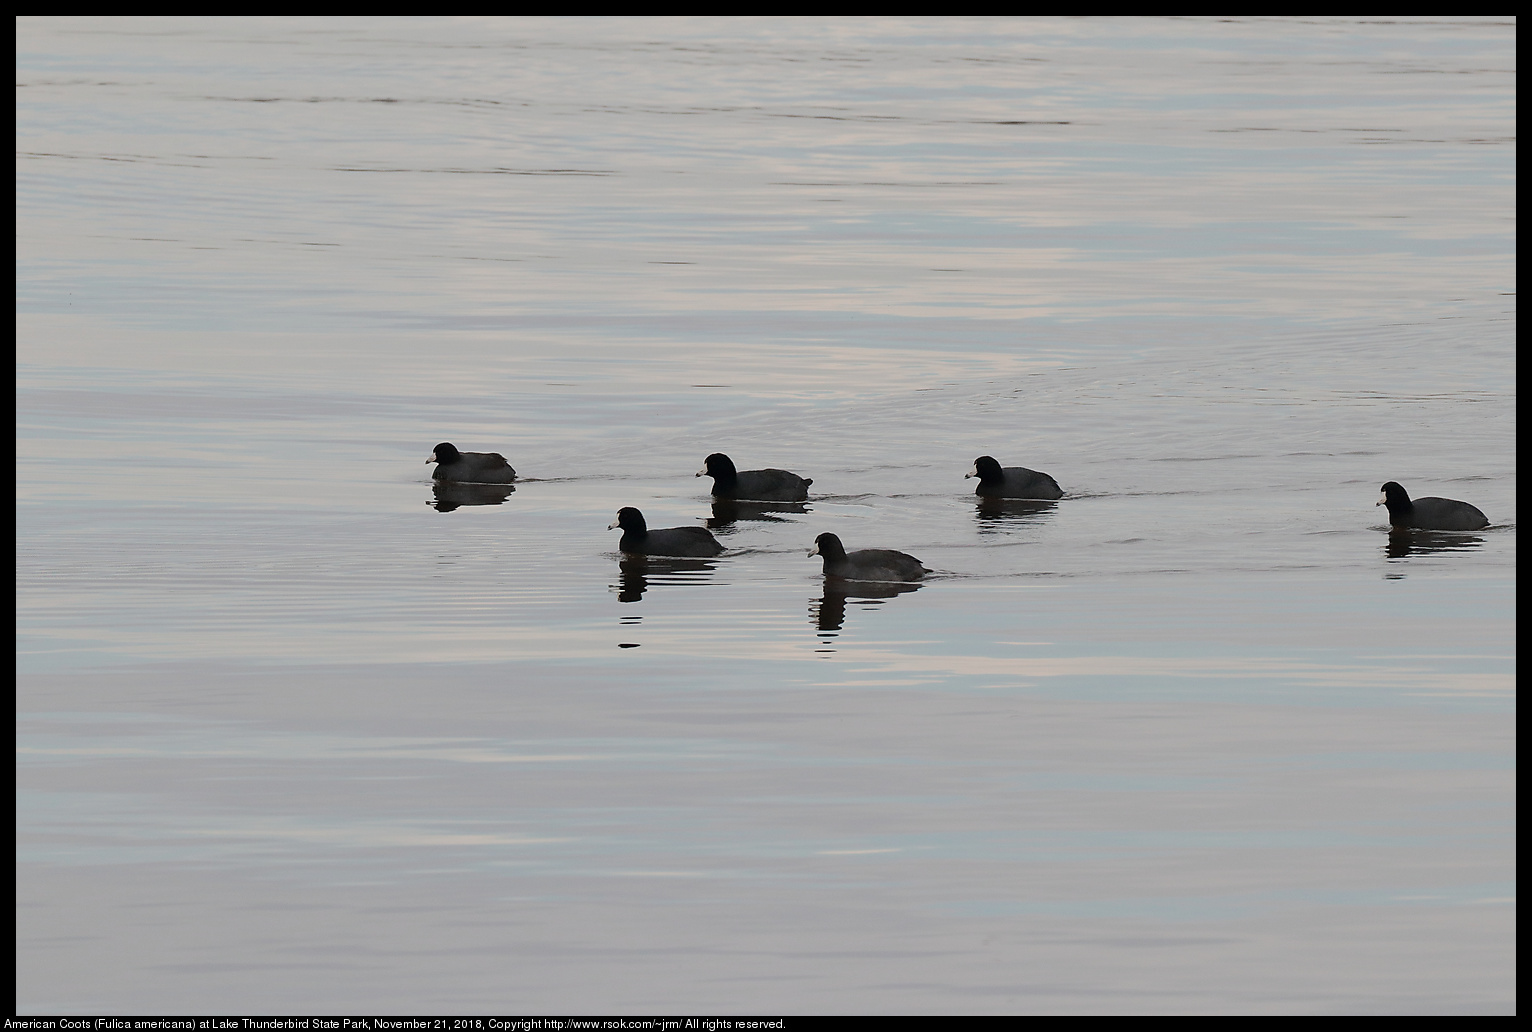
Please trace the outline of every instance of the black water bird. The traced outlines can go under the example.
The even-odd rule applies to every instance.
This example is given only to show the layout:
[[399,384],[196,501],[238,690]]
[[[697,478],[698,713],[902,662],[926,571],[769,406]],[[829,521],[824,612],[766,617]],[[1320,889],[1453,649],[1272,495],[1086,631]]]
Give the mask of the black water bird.
[[708,557],[720,554],[725,548],[703,527],[681,527],[649,531],[642,513],[634,507],[623,507],[618,511],[616,520],[606,529],[622,528],[623,533],[618,546],[625,553],[663,556]]
[[931,571],[925,568],[918,559],[905,553],[886,549],[865,549],[847,553],[839,537],[832,533],[822,533],[816,537],[814,547],[808,554],[823,556],[823,574],[853,580],[904,582],[918,580]]
[[1062,497],[1063,491],[1051,475],[1022,467],[1001,467],[993,457],[981,456],[974,461],[973,468],[965,475],[965,479],[976,476],[980,479],[975,489],[975,494],[990,497],[1026,499],[1055,500]]
[[807,499],[807,489],[814,481],[785,470],[770,468],[757,470],[737,471],[731,459],[722,453],[714,453],[707,456],[703,469],[696,472],[696,476],[708,476],[714,479],[712,493],[715,497],[757,501],[802,501]]
[[1382,495],[1376,504],[1387,506],[1390,522],[1393,528],[1450,531],[1469,531],[1482,529],[1490,524],[1487,517],[1476,507],[1466,502],[1438,497],[1423,497],[1412,500],[1400,483],[1390,481],[1381,486]]
[[515,480],[516,472],[499,453],[460,452],[454,445],[444,442],[437,445],[426,462],[438,464],[432,477],[439,480],[462,483],[507,484]]

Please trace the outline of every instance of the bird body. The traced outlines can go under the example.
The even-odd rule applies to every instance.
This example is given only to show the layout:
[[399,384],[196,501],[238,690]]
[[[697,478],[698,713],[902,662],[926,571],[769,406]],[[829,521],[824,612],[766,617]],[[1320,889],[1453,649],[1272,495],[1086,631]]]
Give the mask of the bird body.
[[865,549],[847,553],[838,536],[832,533],[822,533],[816,537],[814,548],[807,554],[823,556],[823,574],[853,580],[884,581],[911,581],[920,579],[929,571],[913,556],[890,549]]
[[706,457],[704,468],[695,475],[714,478],[712,493],[715,497],[757,501],[801,501],[807,499],[807,489],[814,481],[785,470],[770,468],[757,470],[737,471],[731,459],[722,453],[714,453]]
[[1382,495],[1376,505],[1386,505],[1392,527],[1431,530],[1468,531],[1481,529],[1489,525],[1487,517],[1476,507],[1466,502],[1438,497],[1424,497],[1411,500],[1404,488],[1396,482],[1388,482],[1381,487]]
[[992,497],[1047,500],[1055,500],[1062,497],[1063,491],[1051,475],[1022,467],[1001,467],[995,459],[989,456],[982,456],[975,460],[972,470],[965,474],[965,478],[978,476],[979,480],[974,494]]
[[426,462],[438,464],[433,474],[434,479],[461,483],[506,484],[515,480],[516,472],[499,453],[460,452],[453,444],[443,442],[437,445]]
[[633,507],[624,507],[618,511],[616,520],[606,529],[622,528],[624,532],[618,544],[622,552],[636,554],[688,557],[710,557],[723,553],[724,547],[703,527],[680,527],[649,531],[641,511]]

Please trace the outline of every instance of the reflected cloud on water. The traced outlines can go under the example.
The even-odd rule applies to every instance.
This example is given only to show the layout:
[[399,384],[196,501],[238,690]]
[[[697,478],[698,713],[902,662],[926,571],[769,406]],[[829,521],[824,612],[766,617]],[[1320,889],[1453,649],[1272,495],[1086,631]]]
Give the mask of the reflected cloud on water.
[[494,505],[503,504],[507,497],[516,490],[513,484],[477,484],[437,481],[432,484],[433,500],[429,504],[439,512],[450,512],[461,506]]
[[983,496],[975,496],[976,505],[975,516],[981,533],[992,533],[1014,525],[1034,524],[1044,522],[1057,508],[1057,500],[1012,499]]
[[618,602],[639,602],[652,584],[695,584],[710,578],[716,566],[715,561],[710,559],[651,556],[631,554],[623,556],[619,563],[620,584],[610,586],[618,592]]
[[786,517],[777,514],[805,515],[811,511],[806,502],[756,502],[731,499],[715,499],[712,504],[713,516],[706,521],[707,528],[715,530],[725,528],[740,520],[770,522],[791,522]]
[[860,601],[865,609],[883,605],[888,599],[918,590],[922,585],[911,582],[888,582],[856,581],[826,576],[824,587],[824,594],[820,599],[810,599],[809,613],[818,631],[823,644],[829,644],[841,629],[845,618],[845,608],[848,600]]

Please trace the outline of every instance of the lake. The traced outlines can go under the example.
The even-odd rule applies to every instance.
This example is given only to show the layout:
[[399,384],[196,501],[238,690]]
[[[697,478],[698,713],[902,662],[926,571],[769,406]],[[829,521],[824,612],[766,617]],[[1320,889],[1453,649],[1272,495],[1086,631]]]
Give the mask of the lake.
[[[22,19],[17,24],[17,1012],[366,1014],[1515,1013],[1515,21],[1508,19]],[[806,503],[716,505],[696,473],[711,452],[813,478]],[[900,586],[826,578],[809,548],[824,533],[917,556],[932,574]],[[708,526],[726,550],[715,559],[624,558],[608,525],[628,505],[655,527]],[[1389,532],[1383,482],[1476,504],[1491,522],[1477,533]],[[983,502],[965,475],[979,455],[1052,473],[1066,493],[1057,502]],[[438,442],[504,454],[519,473],[512,491],[439,486],[425,460]]]

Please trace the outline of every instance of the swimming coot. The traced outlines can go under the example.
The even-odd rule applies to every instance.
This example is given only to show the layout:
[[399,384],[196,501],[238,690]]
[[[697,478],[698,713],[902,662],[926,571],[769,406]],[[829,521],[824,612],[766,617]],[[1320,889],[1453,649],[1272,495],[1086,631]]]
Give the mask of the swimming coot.
[[1468,531],[1481,529],[1490,524],[1486,516],[1476,507],[1466,502],[1438,497],[1424,497],[1411,500],[1405,489],[1398,482],[1388,482],[1381,486],[1382,495],[1376,505],[1386,505],[1393,528],[1408,528],[1430,530]]
[[703,527],[681,527],[649,531],[641,511],[632,507],[623,507],[618,511],[616,520],[606,529],[622,528],[624,532],[619,543],[620,550],[627,553],[668,556],[695,557],[711,557],[723,552],[725,548]]
[[438,464],[433,474],[434,479],[464,483],[505,484],[515,480],[516,472],[499,453],[460,452],[453,444],[443,442],[437,445],[426,462]]
[[706,457],[704,468],[695,475],[714,478],[712,493],[715,497],[760,501],[801,501],[807,499],[807,487],[814,482],[789,471],[771,468],[758,470],[737,471],[731,459],[722,453],[714,453]]
[[974,461],[973,467],[964,478],[978,476],[979,482],[975,489],[975,494],[991,497],[1054,500],[1062,498],[1063,492],[1053,477],[1047,474],[1022,467],[1001,467],[993,457],[981,456]]
[[920,579],[929,571],[914,557],[898,551],[883,549],[866,549],[847,553],[838,536],[832,533],[822,533],[816,537],[814,548],[807,554],[823,556],[823,574],[855,580],[882,581],[911,581]]

